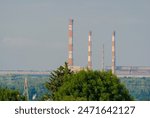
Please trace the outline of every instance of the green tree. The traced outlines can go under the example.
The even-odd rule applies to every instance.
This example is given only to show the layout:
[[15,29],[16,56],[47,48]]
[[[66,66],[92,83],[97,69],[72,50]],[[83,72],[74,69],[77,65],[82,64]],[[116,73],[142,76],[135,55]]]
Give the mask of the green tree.
[[64,81],[64,78],[69,75],[73,73],[68,67],[68,63],[67,65],[66,61],[64,66],[60,66],[57,70],[52,71],[50,75],[50,77],[48,83],[47,81],[45,85],[48,90],[49,90],[50,94],[45,95],[44,98],[41,99],[43,99],[50,98],[48,99],[53,99],[54,95],[55,92],[58,91],[59,87],[61,87]]
[[5,88],[0,88],[0,101],[21,101],[25,100],[25,97],[20,95],[18,91]]
[[[129,94],[128,90],[125,87],[116,76],[112,74],[112,72],[99,71],[87,70],[83,70],[76,73],[64,73],[60,75],[62,76],[57,76],[60,74],[56,73],[57,72],[61,73],[60,72],[60,67],[58,70],[54,71],[55,73],[56,75],[54,76],[52,73],[52,77],[55,77],[53,78],[49,79],[51,80],[47,86],[52,93],[52,100],[75,100],[94,101],[113,101],[120,100],[118,101],[124,100],[122,101],[129,100],[133,100],[133,99]],[[55,89],[53,89],[53,87],[50,86],[55,86]],[[57,79],[57,82],[56,83],[53,81],[56,81]],[[56,84],[58,82],[60,84]]]

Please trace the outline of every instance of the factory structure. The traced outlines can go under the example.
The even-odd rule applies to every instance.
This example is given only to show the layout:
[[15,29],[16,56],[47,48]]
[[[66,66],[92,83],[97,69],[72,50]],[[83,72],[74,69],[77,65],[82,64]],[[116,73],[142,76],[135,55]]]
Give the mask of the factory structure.
[[[71,70],[77,72],[75,71],[79,71],[85,69],[86,69],[86,68],[78,66],[75,66],[73,62],[73,19],[71,19],[69,20],[68,33],[68,38],[69,36],[68,40],[69,38],[68,43],[69,41],[68,46],[68,66]],[[88,59],[87,63],[88,63],[87,67],[88,69],[92,69],[92,42],[91,38],[92,34],[92,31],[89,31],[88,36]]]
[[[114,30],[112,33],[111,44],[112,42],[112,50],[111,48],[112,55],[111,62],[111,66],[105,66],[104,61],[104,45],[103,43],[102,50],[102,51],[100,55],[102,55],[101,65],[102,69],[101,70],[107,71],[111,70],[113,74],[117,75],[119,77],[150,77],[150,66],[120,66],[116,65],[116,33]],[[87,38],[88,45],[87,52],[87,66],[85,67],[76,66],[74,63],[74,57],[73,52],[74,54],[73,45],[74,40],[73,35],[74,37],[73,30],[73,23],[74,23],[73,19],[71,19],[69,20],[68,31],[68,56],[67,63],[68,61],[68,66],[72,71],[77,72],[84,69],[85,70],[90,69],[88,70],[92,70],[93,67],[92,62],[92,31],[89,30]],[[42,71],[24,70],[0,70],[0,75],[10,75],[14,74],[21,75],[36,75],[34,74],[41,75],[49,75],[49,71]],[[27,82],[25,79],[25,83],[24,90],[27,91]],[[28,96],[27,92],[24,93]]]
[[[75,66],[73,62],[73,19],[71,19],[69,20],[68,31],[68,67],[73,71],[79,71],[84,69],[88,69],[87,68],[91,70],[92,68],[92,31],[89,31],[88,36],[88,50],[87,48],[88,52],[87,63],[87,67],[85,67]],[[115,62],[115,32],[113,32],[112,37],[112,73],[115,74],[115,65],[116,67]],[[103,56],[102,65],[102,69],[105,70],[104,63],[104,44],[103,47]]]
[[[112,73],[117,75],[119,77],[150,77],[150,67],[148,66],[116,66],[116,42],[115,44],[116,40],[115,37],[116,33],[114,30],[112,33],[112,47],[111,51],[112,53],[111,66],[105,66],[104,63],[104,45],[103,43],[102,56],[102,70],[107,70],[105,71],[112,70]],[[88,47],[87,51],[88,55],[87,60],[87,67],[85,67],[75,66],[73,60],[73,39],[74,41],[73,36],[73,19],[70,19],[69,21],[68,32],[68,36],[69,38],[68,43],[69,41],[68,46],[68,66],[71,70],[76,72],[84,69],[92,69],[92,31],[89,31],[88,36]]]
[[69,41],[68,46],[68,65],[69,69],[71,69],[73,71],[79,71],[83,69],[84,68],[82,68],[78,66],[74,66],[73,59],[73,19],[71,19],[69,20],[68,33],[68,38],[69,36],[68,40],[69,38],[68,43]]

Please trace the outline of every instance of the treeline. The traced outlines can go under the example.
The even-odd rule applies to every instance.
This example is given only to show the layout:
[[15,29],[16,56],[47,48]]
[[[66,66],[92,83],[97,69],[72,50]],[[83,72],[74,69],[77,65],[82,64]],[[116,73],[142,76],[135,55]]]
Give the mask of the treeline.
[[47,90],[45,86],[45,82],[48,81],[49,76],[43,75],[3,75],[5,76],[0,76],[0,87],[2,88],[6,88],[12,90],[17,90],[22,96],[24,93],[24,79],[27,78],[28,82],[28,86],[29,98],[30,102],[32,100],[38,101],[36,100],[41,100],[42,96],[47,92]]
[[143,101],[147,100],[150,101],[150,78],[144,78],[146,77],[139,78],[123,77],[125,78],[120,78],[121,82],[125,84],[128,89],[130,94],[133,96],[134,96],[135,100],[142,100],[140,101],[145,100]]
[[[99,71],[85,70],[75,73],[74,73],[69,69],[67,64],[63,65],[65,66],[61,66],[57,69],[51,72],[52,73],[48,76],[41,75],[41,76],[36,75],[28,76],[13,75],[7,76],[0,76],[0,100],[24,100],[23,96],[24,90],[24,78],[28,78],[28,82],[29,100],[34,100],[126,100],[128,99],[121,96],[127,95],[130,99],[127,100],[132,100],[132,95],[134,98],[134,100],[150,100],[150,78],[118,78],[110,72]],[[122,95],[119,97],[120,93]]]
[[62,101],[66,100],[69,101],[67,100],[75,101],[73,100],[93,101],[118,101],[133,100],[133,97],[131,96],[126,88],[120,81],[117,77],[110,72],[100,71],[89,70],[89,69],[78,71],[80,72],[72,72],[68,67],[67,63],[66,62],[64,66],[60,66],[57,70],[55,70],[50,74],[50,78],[48,82],[46,82],[46,86],[49,91],[49,96],[44,96],[44,98],[42,99],[49,100],[53,100],[58,101],[62,100]]
[[0,88],[0,101],[24,101],[25,100],[25,96],[23,96],[18,92],[20,91],[14,90],[13,90],[6,88]]

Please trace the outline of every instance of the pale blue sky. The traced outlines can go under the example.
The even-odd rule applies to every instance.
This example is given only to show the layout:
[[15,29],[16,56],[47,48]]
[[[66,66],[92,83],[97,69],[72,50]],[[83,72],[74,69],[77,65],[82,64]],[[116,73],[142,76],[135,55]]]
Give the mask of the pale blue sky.
[[63,64],[67,59],[68,55],[67,51],[68,47],[68,22],[70,18],[74,18],[74,64],[80,66],[87,66],[87,51],[88,31],[92,30],[93,34],[92,39],[93,43],[92,48],[92,54],[93,66],[95,70],[101,68],[101,52],[102,44],[105,43],[105,65],[111,65],[111,39],[112,31],[115,30],[116,32],[116,38],[117,50],[116,55],[117,65],[150,66],[150,12],[150,0],[0,0],[0,69],[37,69],[39,70],[54,69]]

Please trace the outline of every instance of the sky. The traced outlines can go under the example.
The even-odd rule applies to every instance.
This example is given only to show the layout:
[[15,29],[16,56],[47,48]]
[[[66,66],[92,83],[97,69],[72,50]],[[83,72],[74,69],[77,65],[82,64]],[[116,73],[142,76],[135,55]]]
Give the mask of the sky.
[[15,70],[19,69],[48,70],[52,70],[64,64],[68,57],[68,26],[70,18],[74,19],[74,24],[73,31],[74,29],[73,45],[74,53],[73,51],[74,61],[74,65],[83,67],[87,66],[87,59],[88,51],[87,53],[88,45],[88,33],[91,29],[92,33],[92,63],[94,69],[100,69],[102,66],[102,46],[104,43],[105,49],[105,66],[111,66],[111,40],[112,32],[116,30],[116,66],[150,66],[150,35],[150,0],[0,0],[0,70]]

